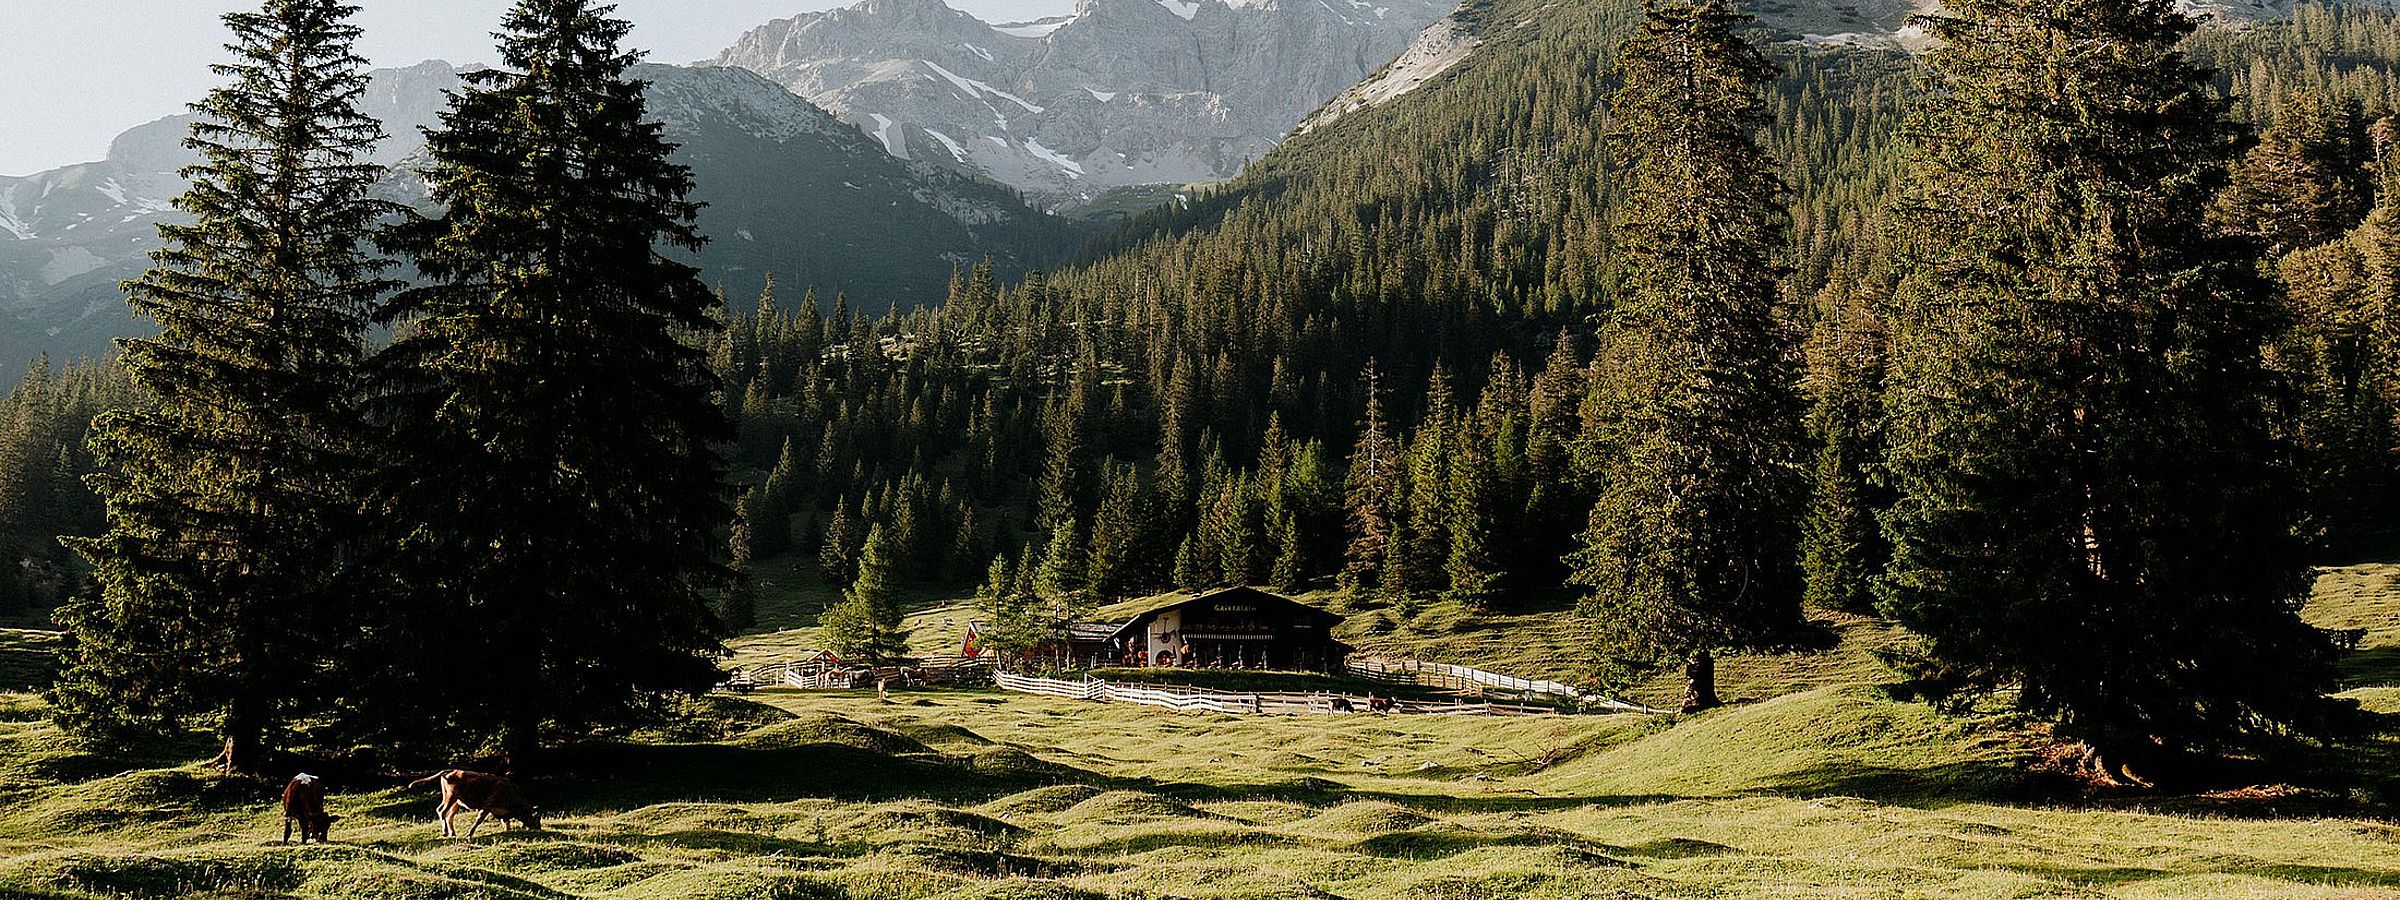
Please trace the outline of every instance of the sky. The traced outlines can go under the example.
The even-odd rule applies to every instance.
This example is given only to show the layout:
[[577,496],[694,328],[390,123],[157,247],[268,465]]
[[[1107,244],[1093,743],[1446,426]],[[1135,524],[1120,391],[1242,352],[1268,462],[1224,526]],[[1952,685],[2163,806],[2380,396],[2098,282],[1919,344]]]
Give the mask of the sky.
[[[222,57],[227,35],[217,17],[229,9],[256,6],[256,0],[13,0],[0,30],[8,35],[6,53],[0,53],[0,175],[21,175],[105,157],[110,140],[130,127],[176,113],[215,84],[208,66]],[[356,20],[364,30],[361,53],[377,66],[402,66],[432,58],[464,63],[492,61],[490,35],[512,0],[352,0],[363,9]],[[636,24],[629,41],[659,63],[687,63],[710,58],[750,28],[797,13],[846,5],[856,0],[618,0],[618,14]],[[1075,0],[948,0],[949,4],[991,22],[1019,21],[1072,12]]]

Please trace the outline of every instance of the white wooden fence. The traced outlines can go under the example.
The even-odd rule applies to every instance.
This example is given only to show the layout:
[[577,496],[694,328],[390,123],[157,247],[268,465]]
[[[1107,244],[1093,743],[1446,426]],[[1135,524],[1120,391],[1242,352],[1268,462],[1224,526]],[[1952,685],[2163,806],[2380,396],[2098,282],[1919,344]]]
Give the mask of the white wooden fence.
[[1345,667],[1351,674],[1386,683],[1407,684],[1459,691],[1512,693],[1522,697],[1545,696],[1571,700],[1585,708],[1622,712],[1658,713],[1655,709],[1582,692],[1564,683],[1523,678],[1467,667],[1405,659],[1395,659],[1367,656],[1352,656],[1346,660]]
[[[1231,714],[1264,714],[1295,715],[1369,711],[1366,699],[1333,693],[1229,692],[1194,687],[1112,682],[1100,679],[1065,680],[1000,672],[995,675],[995,684],[1005,690],[1086,701],[1131,703],[1187,711],[1204,711]],[[1464,700],[1444,702],[1403,701],[1392,711],[1401,713],[1444,715],[1532,715],[1556,713],[1552,708]],[[1336,697],[1346,700],[1351,708],[1346,711],[1336,707]]]

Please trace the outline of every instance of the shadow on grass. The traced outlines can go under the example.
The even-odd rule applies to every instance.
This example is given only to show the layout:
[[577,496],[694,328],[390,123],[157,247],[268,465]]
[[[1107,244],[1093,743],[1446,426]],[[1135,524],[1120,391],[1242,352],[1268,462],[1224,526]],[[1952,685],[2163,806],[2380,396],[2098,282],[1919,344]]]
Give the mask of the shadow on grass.
[[63,644],[56,632],[0,628],[0,691],[39,691],[49,686],[58,668],[58,653]]
[[569,810],[620,809],[674,802],[763,803],[808,798],[872,801],[914,798],[979,802],[1047,784],[1074,782],[1105,783],[1105,777],[1057,766],[1033,770],[978,768],[971,760],[928,753],[895,754],[838,743],[808,743],[770,747],[717,744],[675,744],[653,745],[601,742],[561,751],[551,760],[554,802]]
[[[2243,859],[2225,859],[2209,867],[2213,873],[2245,875],[2319,887],[2400,887],[2400,870],[2378,868],[2272,864]],[[2156,878],[2177,878],[2191,875],[2189,871],[2173,871],[2137,866],[2080,866],[2001,863],[1991,867],[2046,880],[2096,888],[2120,888]]]
[[2338,665],[2344,689],[2390,686],[2400,686],[2400,646],[2382,646],[2356,650],[2344,656]]

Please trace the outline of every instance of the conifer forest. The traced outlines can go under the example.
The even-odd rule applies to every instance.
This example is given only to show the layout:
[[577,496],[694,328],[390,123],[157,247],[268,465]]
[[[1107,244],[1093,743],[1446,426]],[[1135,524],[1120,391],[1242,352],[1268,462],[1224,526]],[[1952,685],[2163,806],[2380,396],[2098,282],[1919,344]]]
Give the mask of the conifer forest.
[[[1235,175],[1091,224],[1035,265],[957,258],[937,304],[822,289],[801,270],[728,280],[693,255],[722,234],[640,71],[632,24],[601,0],[517,0],[405,163],[382,164],[357,8],[341,0],[247,0],[184,141],[197,158],[145,273],[120,291],[143,326],[104,358],[16,360],[0,413],[0,662],[5,755],[0,829],[1,895],[776,896],[809,897],[2398,896],[2400,652],[2400,10],[2315,0],[2245,21],[2156,0],[1953,0],[1917,11],[1898,42],[1801,40],[1774,24],[1788,5],[1706,0],[1468,0],[1436,27],[1473,36],[1453,64],[1404,93],[1319,114]],[[1152,750],[1130,736],[1202,715],[950,685],[930,661],[969,653],[1006,678],[1099,679],[1246,692],[1460,704],[1363,679],[1357,660],[1409,658],[1558,682],[1572,699],[1528,718],[1392,716],[1408,739],[1233,714]],[[1244,655],[1084,672],[1178,598],[1248,586],[1329,613],[1352,670],[1283,674]],[[261,857],[255,839],[138,878],[93,862],[166,852],[122,837],[239,830],[215,787],[107,787],[130,769],[275,789],[302,768],[330,776],[374,857]],[[557,851],[438,856],[405,778],[449,766],[503,773],[559,800]],[[1797,807],[1868,802],[1909,835],[1983,821],[1952,850],[1874,844],[1855,871],[1760,835],[1869,846]],[[782,686],[817,652],[861,673],[848,693]],[[2149,812],[2175,813],[2175,850],[2142,859]],[[1260,850],[1249,863],[1202,853],[1181,828]],[[1774,858],[1739,876],[1693,858],[1734,852]],[[756,807],[676,824],[708,802]]]

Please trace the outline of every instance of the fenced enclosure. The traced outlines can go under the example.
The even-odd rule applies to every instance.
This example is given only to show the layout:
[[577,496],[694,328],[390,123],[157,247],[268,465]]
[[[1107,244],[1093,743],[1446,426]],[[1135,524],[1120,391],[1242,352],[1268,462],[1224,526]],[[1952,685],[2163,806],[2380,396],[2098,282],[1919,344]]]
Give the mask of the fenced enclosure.
[[[1336,690],[1304,691],[1233,691],[1185,685],[1116,681],[1087,676],[1073,680],[1000,671],[991,657],[927,657],[903,667],[862,668],[841,666],[826,654],[808,660],[766,664],[734,670],[724,687],[739,692],[770,685],[807,690],[846,690],[886,683],[900,686],[989,684],[1008,691],[1096,702],[1130,703],[1184,711],[1205,711],[1232,714],[1325,714],[1367,710],[1367,698]],[[1453,700],[1393,699],[1395,712],[1448,715],[1527,715],[1563,713],[1660,713],[1655,709],[1582,692],[1563,683],[1510,676],[1467,667],[1403,659],[1352,657],[1344,666],[1348,674],[1374,682],[1432,689],[1458,695]],[[1506,701],[1509,697],[1550,701],[1545,705]]]
[[1464,694],[1512,694],[1519,697],[1548,697],[1571,702],[1578,707],[1598,711],[1655,713],[1659,710],[1587,693],[1560,682],[1522,678],[1468,667],[1406,659],[1396,659],[1368,656],[1353,656],[1345,661],[1345,668],[1351,675],[1392,684],[1405,684]]
[[[999,672],[994,675],[995,684],[1004,690],[1085,701],[1129,703],[1186,711],[1202,711],[1241,715],[1250,714],[1281,715],[1332,714],[1369,711],[1365,700],[1334,692],[1237,692],[1173,685],[1119,683],[1095,678],[1068,680]],[[1446,702],[1414,700],[1397,703],[1389,712],[1428,715],[1539,715],[1560,713],[1557,708],[1459,699]],[[1608,712],[1632,712],[1640,709],[1628,706]]]

